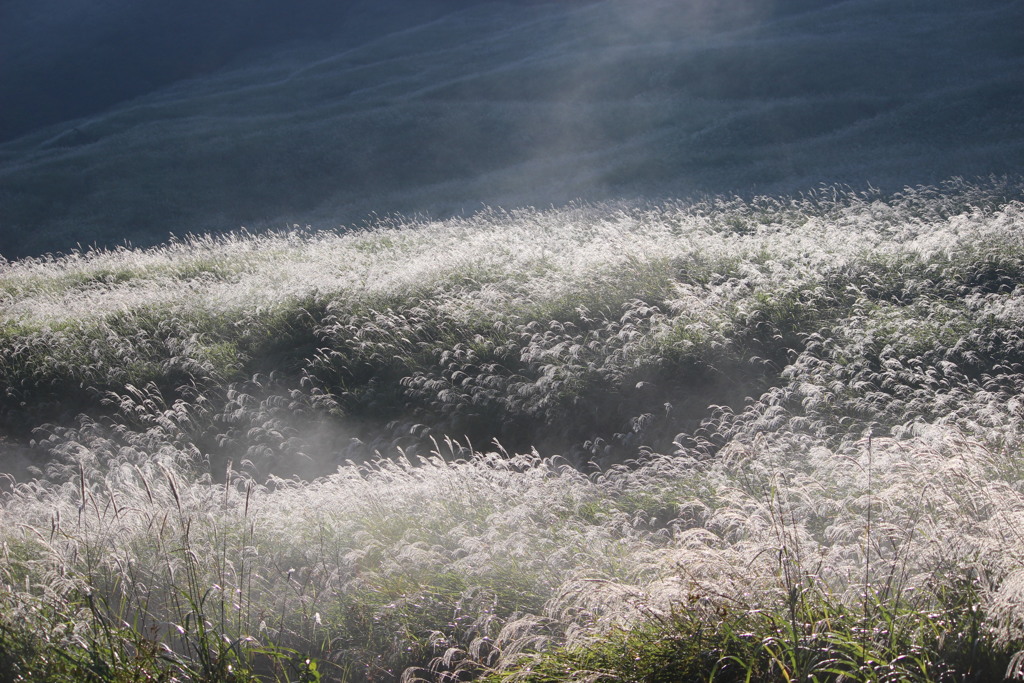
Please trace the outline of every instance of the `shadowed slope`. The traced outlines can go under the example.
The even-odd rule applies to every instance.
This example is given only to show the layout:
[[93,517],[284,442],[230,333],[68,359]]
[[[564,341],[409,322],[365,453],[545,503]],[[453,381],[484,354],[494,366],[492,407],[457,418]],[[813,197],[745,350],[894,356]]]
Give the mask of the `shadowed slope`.
[[1020,3],[882,3],[860,0],[769,12],[761,3],[738,3],[736,12],[715,11],[715,3],[650,2],[476,3],[358,45],[323,40],[269,50],[223,70],[161,89],[81,121],[39,131],[0,146],[0,253],[10,257],[93,243],[159,243],[169,233],[310,224],[326,229],[360,220],[370,213],[423,212],[440,217],[475,211],[484,205],[512,207],[625,197],[692,196],[700,192],[793,192],[825,181],[893,189],[960,175],[1018,172],[1024,151],[1019,123],[1024,59],[1014,28],[1024,22]]

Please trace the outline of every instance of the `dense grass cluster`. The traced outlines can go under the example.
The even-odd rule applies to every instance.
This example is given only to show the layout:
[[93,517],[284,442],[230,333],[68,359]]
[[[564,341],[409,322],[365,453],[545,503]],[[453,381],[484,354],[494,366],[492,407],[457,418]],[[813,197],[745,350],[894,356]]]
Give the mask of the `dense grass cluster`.
[[0,420],[8,469],[0,520],[0,680],[430,680],[719,680],[998,680],[1019,665],[1024,644],[1024,404],[1024,206],[1018,181],[996,180],[913,189],[891,197],[824,189],[798,197],[496,212],[438,223],[386,221],[344,235],[304,231],[182,239],[157,249],[103,251],[7,263],[0,270]]

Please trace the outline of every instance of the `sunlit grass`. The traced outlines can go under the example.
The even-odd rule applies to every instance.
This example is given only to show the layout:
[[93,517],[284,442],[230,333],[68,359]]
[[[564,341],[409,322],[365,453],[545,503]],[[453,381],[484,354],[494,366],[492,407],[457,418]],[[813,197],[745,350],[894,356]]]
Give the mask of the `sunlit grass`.
[[156,249],[97,252],[8,263],[0,271],[0,370],[5,437],[34,456],[34,467],[4,482],[0,524],[0,659],[11,680],[399,680],[459,680],[485,674],[499,680],[992,680],[1024,646],[1022,452],[1024,211],[1014,184],[995,181],[911,190],[892,198],[821,190],[803,197],[498,212],[438,223],[396,221],[345,234],[307,232],[189,238]]

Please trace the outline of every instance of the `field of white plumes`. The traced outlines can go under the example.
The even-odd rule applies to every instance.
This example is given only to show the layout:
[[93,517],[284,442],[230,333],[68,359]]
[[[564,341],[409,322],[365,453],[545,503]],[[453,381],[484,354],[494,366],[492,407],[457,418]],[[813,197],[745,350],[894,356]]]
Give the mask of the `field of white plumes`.
[[481,676],[517,680],[989,680],[1014,673],[1024,642],[1024,470],[1020,397],[1024,384],[1024,207],[1019,180],[993,179],[883,195],[824,188],[799,196],[494,211],[441,222],[385,221],[348,233],[306,231],[185,238],[155,249],[100,251],[17,261],[0,265],[0,417],[6,461],[0,533],[0,680],[463,680]]

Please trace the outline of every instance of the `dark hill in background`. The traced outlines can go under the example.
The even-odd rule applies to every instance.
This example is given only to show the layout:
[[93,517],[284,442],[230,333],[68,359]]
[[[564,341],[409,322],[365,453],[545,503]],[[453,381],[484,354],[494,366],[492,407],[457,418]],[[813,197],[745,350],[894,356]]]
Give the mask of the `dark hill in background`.
[[10,140],[37,128],[96,113],[122,102],[184,79],[204,76],[286,43],[302,41],[341,40],[354,45],[437,17],[469,2],[465,0],[445,0],[413,3],[388,0],[305,0],[299,4],[273,0],[177,0],[173,2],[136,2],[132,0],[9,0],[0,6],[0,101],[7,103],[0,111],[0,141]]
[[1010,0],[972,2],[852,0],[833,2],[615,0],[582,2],[357,1],[175,3],[77,2],[9,1],[0,6],[0,139],[0,254],[10,258],[91,244],[153,243],[178,233],[309,224],[322,228],[359,222],[375,211],[451,215],[488,205],[517,206],[624,197],[797,191],[828,182],[893,189],[958,175],[1019,174],[1024,155],[1024,40],[1024,4]]

